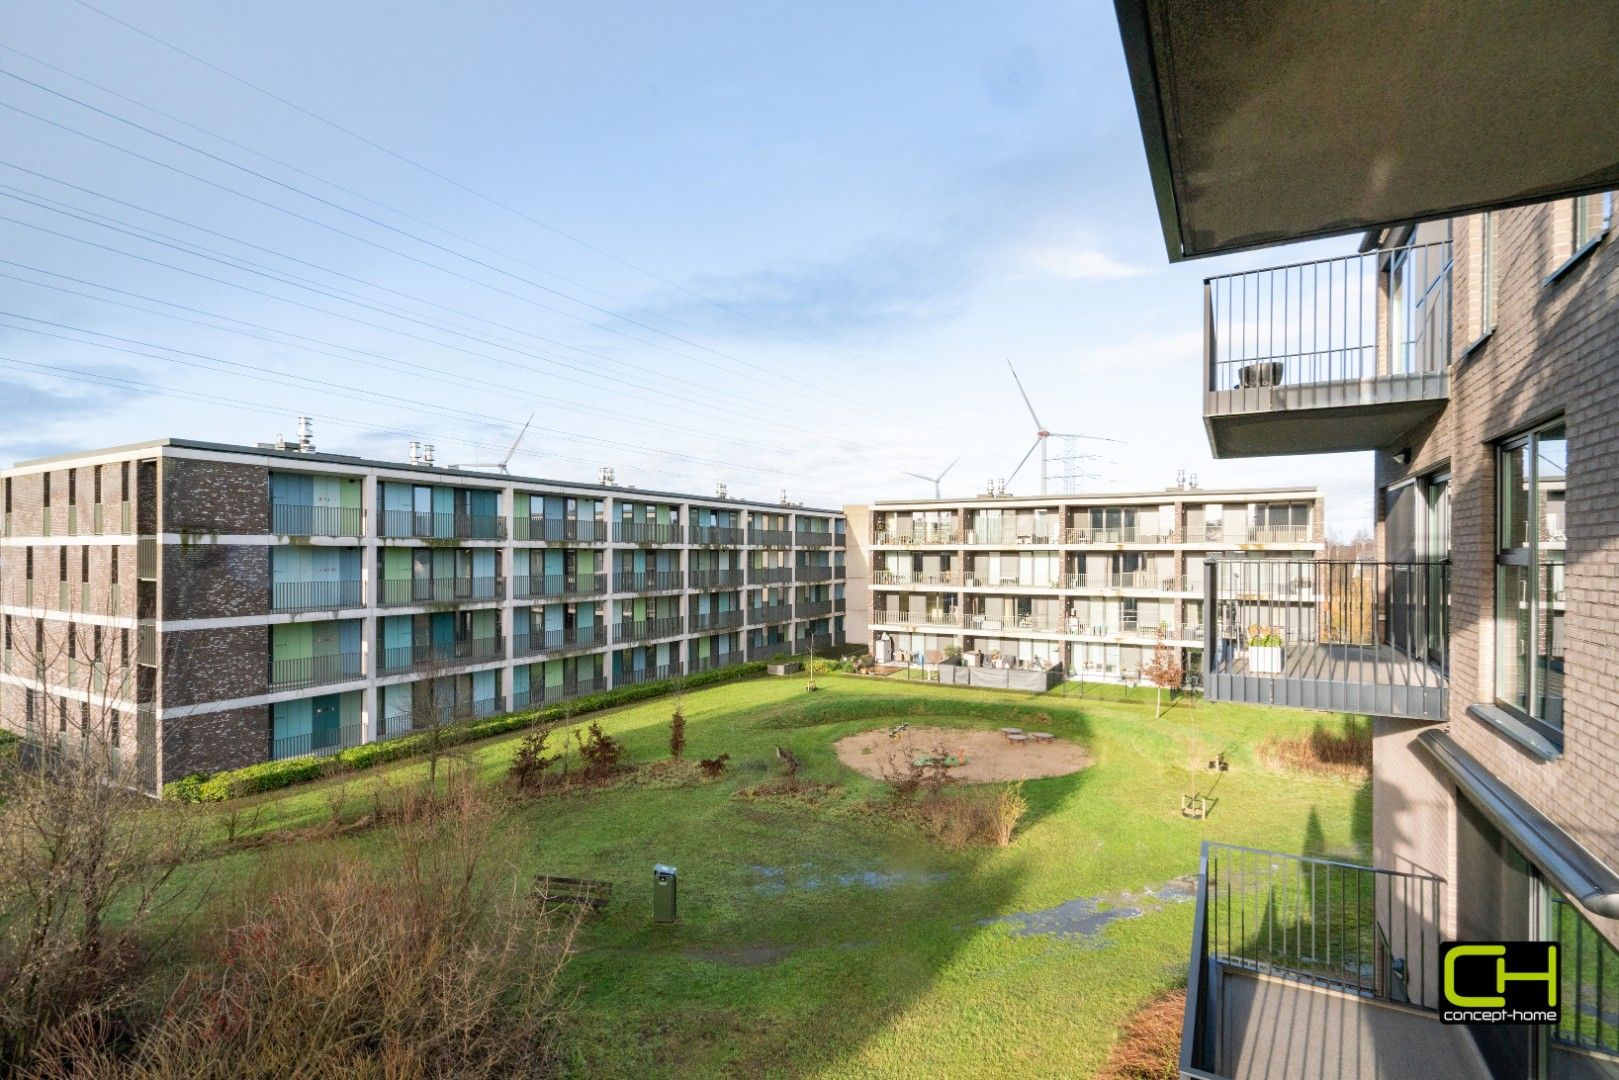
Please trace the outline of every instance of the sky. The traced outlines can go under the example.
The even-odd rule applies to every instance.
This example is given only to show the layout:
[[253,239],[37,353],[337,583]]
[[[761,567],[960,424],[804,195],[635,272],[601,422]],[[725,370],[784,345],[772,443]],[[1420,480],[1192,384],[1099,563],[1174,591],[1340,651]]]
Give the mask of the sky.
[[[926,480],[957,459],[942,492],[969,496],[1012,474],[1037,430],[1007,370],[1012,362],[1047,430],[1082,435],[1081,491],[1167,488],[1183,470],[1210,486],[1319,484],[1327,498],[1329,531],[1345,537],[1371,525],[1369,455],[1212,461],[1201,416],[1202,278],[1354,250],[1354,237],[1171,266],[1166,255],[1110,3],[613,3],[272,0],[251,6],[176,0],[10,0],[0,71],[0,462],[170,436],[237,442],[273,441],[310,414],[318,449],[403,461],[411,439],[434,443],[439,464],[499,462],[532,412],[512,472],[593,481],[602,465],[632,485],[827,505],[932,494]],[[1039,493],[1038,454],[1007,485],[1016,494]]]

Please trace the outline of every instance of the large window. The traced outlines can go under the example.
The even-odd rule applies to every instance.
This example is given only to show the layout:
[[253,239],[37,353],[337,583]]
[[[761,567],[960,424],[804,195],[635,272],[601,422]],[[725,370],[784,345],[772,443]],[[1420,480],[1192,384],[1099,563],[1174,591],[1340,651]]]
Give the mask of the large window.
[[1498,452],[1498,538],[1496,596],[1496,695],[1499,702],[1510,707],[1551,738],[1560,740],[1563,712],[1564,648],[1564,577],[1567,438],[1562,420],[1503,443]]

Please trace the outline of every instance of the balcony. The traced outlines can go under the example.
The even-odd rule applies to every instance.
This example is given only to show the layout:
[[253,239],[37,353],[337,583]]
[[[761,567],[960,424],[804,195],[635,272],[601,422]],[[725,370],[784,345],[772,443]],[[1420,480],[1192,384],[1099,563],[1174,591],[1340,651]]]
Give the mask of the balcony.
[[681,527],[676,523],[620,522],[613,523],[613,538],[614,542],[644,545],[663,545],[680,544],[682,536]]
[[795,570],[795,579],[802,582],[821,582],[833,580],[835,576],[835,568],[830,566],[808,565],[800,565]]
[[500,698],[491,697],[468,701],[438,703],[404,712],[385,713],[381,718],[378,734],[379,739],[394,738],[436,725],[447,725],[495,715],[501,711]]
[[697,614],[692,617],[692,633],[712,633],[736,628],[742,626],[744,621],[744,613],[740,608],[727,611]]
[[1139,525],[1100,527],[1077,526],[1064,529],[1063,542],[1072,545],[1111,544],[1162,544],[1175,542],[1174,537],[1155,526]]
[[989,524],[968,527],[964,535],[964,542],[968,545],[999,546],[1010,546],[1060,543],[1063,531],[1047,524],[1037,529],[1031,525],[1022,527],[1012,524]]
[[560,702],[607,689],[606,680],[602,678],[567,680],[561,683],[533,687],[513,694],[512,708],[516,710]]
[[961,572],[939,573],[914,573],[902,571],[877,570],[873,572],[872,584],[879,586],[930,586],[951,585],[960,586],[965,578]]
[[1205,696],[1217,700],[1435,721],[1445,721],[1448,692],[1449,562],[1404,563],[1226,559],[1205,563],[1205,610],[1218,614],[1204,630]]
[[634,621],[621,621],[617,626],[615,633],[615,642],[637,642],[677,636],[683,634],[683,619],[678,615]]
[[1437,1080],[1480,1080],[1487,1075],[1465,1027],[1440,1024],[1439,946],[1443,921],[1444,881],[1430,876],[1204,842],[1195,894],[1194,924],[1180,1065],[1184,1077],[1286,1076],[1322,1080],[1356,1076],[1422,1076]]
[[383,606],[405,606],[465,602],[494,601],[504,598],[504,579],[498,576],[479,576],[475,577],[389,579],[383,580],[379,603]]
[[960,611],[929,610],[909,610],[873,608],[872,624],[911,627],[920,627],[925,626],[954,628],[962,626],[964,621],[963,615]]
[[737,665],[745,662],[745,656],[741,651],[736,652],[712,654],[707,657],[699,658],[692,660],[690,667],[692,673],[704,672]]
[[740,568],[719,568],[717,569],[695,569],[690,572],[690,581],[692,589],[740,588],[744,583],[744,571]]
[[1204,290],[1205,360],[1205,421],[1213,455],[1222,458],[1374,450],[1388,446],[1438,412],[1448,397],[1451,305],[1451,247],[1446,241],[1208,278]]
[[792,539],[792,532],[786,529],[750,528],[748,530],[748,543],[755,546],[778,547],[787,547],[791,545]]
[[703,526],[693,525],[688,528],[688,542],[693,545],[734,547],[742,545],[745,534],[743,528],[727,526]]
[[981,632],[1014,631],[1045,633],[1067,633],[1077,621],[1056,613],[996,614],[977,612],[969,612],[965,624],[970,629]]
[[778,566],[776,567],[751,567],[748,571],[748,584],[755,585],[787,584],[792,581],[792,566]]
[[363,587],[360,579],[340,579],[336,580],[291,581],[273,582],[271,586],[270,607],[273,612],[284,612],[315,610],[332,610],[362,606]]
[[550,543],[578,543],[587,544],[606,541],[608,531],[605,523],[591,519],[551,518],[536,519],[528,517],[519,517],[514,520],[513,527],[514,539],[520,541],[542,541]]
[[747,656],[750,661],[760,661],[793,654],[794,649],[793,643],[788,641],[778,641],[749,646]]
[[359,537],[363,535],[364,514],[362,509],[325,505],[301,504],[276,502],[270,505],[271,532],[283,536]]
[[1251,544],[1279,544],[1296,545],[1312,543],[1315,539],[1312,527],[1308,525],[1290,525],[1288,526],[1249,526],[1244,530],[1245,542]]
[[804,530],[798,530],[795,534],[795,545],[799,547],[812,548],[832,547],[834,538],[832,532],[828,531],[824,532]]
[[[960,546],[962,539],[962,532],[954,526],[924,526],[912,528],[901,528],[885,531],[880,529],[875,535],[874,543],[878,546]],[[803,543],[802,537],[806,534],[799,533],[800,543]]]
[[270,756],[273,761],[333,752],[360,744],[362,740],[362,730],[360,725],[345,725],[292,736],[272,739]]
[[275,690],[296,689],[363,678],[362,653],[354,651],[272,661],[270,668],[270,687]]
[[606,624],[598,623],[591,626],[564,628],[513,634],[513,651],[515,656],[524,656],[603,646],[606,641]]
[[662,570],[660,571],[621,571],[614,575],[614,591],[622,593],[636,593],[681,590],[683,578],[682,572],[677,570]]
[[764,625],[789,621],[792,616],[791,606],[788,602],[770,605],[756,606],[748,609],[747,616],[748,623],[754,625]]
[[513,579],[513,594],[515,599],[564,599],[590,597],[605,594],[607,590],[607,579],[605,574],[577,576],[573,575],[518,576]]
[[615,686],[624,686],[676,678],[682,674],[682,669],[679,662],[619,672],[614,676]]
[[421,512],[398,510],[384,510],[382,514],[382,529],[380,535],[385,538],[451,539],[467,540],[502,540],[506,538],[506,525],[504,517]]
[[505,655],[504,639],[497,635],[485,637],[475,637],[446,642],[426,642],[381,650],[378,673],[384,675],[429,668],[455,666],[503,659]]
[[829,600],[819,600],[815,601],[800,601],[795,604],[795,617],[801,619],[819,618],[832,614],[833,610],[833,602]]

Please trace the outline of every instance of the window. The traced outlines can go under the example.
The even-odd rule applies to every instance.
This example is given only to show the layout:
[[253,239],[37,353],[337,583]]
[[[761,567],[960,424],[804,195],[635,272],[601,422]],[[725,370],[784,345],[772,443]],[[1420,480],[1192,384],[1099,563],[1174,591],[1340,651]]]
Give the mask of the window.
[[1529,720],[1540,733],[1560,741],[1562,725],[1564,662],[1564,575],[1567,439],[1564,423],[1560,420],[1502,444],[1498,450],[1498,548],[1496,560],[1496,698]]
[[1572,201],[1570,244],[1571,257],[1580,253],[1585,246],[1599,239],[1608,229],[1611,222],[1612,198],[1610,193],[1577,196]]
[[68,491],[68,505],[71,507],[75,506],[77,501],[77,469],[71,469],[67,471]]
[[48,509],[51,507],[51,500],[52,490],[51,475],[48,473],[41,474],[42,482],[42,507]]
[[1496,256],[1496,217],[1493,213],[1487,212],[1482,215],[1480,229],[1479,262],[1478,266],[1480,295],[1478,336],[1482,337],[1494,330],[1495,322],[1497,261]]

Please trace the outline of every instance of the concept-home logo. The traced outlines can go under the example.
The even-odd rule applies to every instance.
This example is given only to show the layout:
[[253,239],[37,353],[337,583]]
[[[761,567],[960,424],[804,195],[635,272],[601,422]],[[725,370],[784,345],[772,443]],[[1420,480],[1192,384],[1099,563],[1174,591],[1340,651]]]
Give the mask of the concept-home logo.
[[1559,1020],[1559,957],[1556,943],[1518,940],[1514,942],[1445,942],[1441,944],[1444,1001],[1441,1012],[1442,1022],[1452,1024],[1556,1024]]

